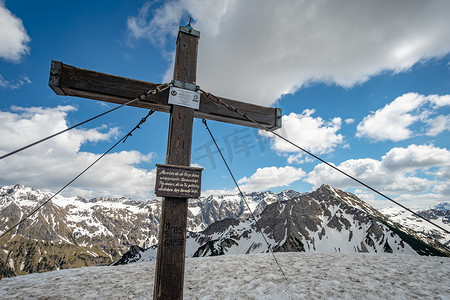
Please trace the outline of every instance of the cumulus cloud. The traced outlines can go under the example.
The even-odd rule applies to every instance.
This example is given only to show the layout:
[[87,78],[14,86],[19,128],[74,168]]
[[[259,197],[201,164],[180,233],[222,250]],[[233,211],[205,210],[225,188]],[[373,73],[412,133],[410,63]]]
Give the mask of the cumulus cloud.
[[450,2],[437,0],[424,2],[404,0],[398,1],[339,1],[251,0],[247,1],[225,0],[173,0],[160,5],[145,4],[137,16],[131,16],[128,20],[129,35],[135,39],[145,38],[159,44],[167,38],[174,39],[179,24],[186,24],[190,15],[195,19],[194,28],[200,30],[202,35],[199,46],[198,75],[197,82],[206,90],[235,99],[266,105],[272,104],[284,94],[293,93],[305,84],[312,82],[327,82],[349,87],[362,82],[383,71],[401,72],[408,69],[418,61],[447,54],[450,50],[450,35],[448,35]]
[[426,133],[426,135],[431,136],[436,136],[445,131],[450,129],[450,116],[448,115],[440,115],[436,117],[426,120],[427,125],[428,129]]
[[[397,98],[380,109],[364,118],[362,122],[358,124],[356,137],[367,137],[374,141],[384,141],[386,140],[399,141],[407,139],[415,135],[421,134],[431,136],[435,136],[450,128],[450,117],[445,115],[436,115],[438,108],[450,105],[450,95],[445,95],[441,96],[435,95],[426,96],[415,93],[407,93]],[[421,125],[420,129],[414,130],[412,125]]]
[[397,171],[412,171],[418,169],[427,169],[433,167],[437,167],[450,166],[450,151],[446,149],[436,147],[429,145],[416,145],[412,144],[406,148],[401,148],[397,147],[390,150],[387,154],[382,157],[383,166],[388,170]]
[[8,10],[5,6],[4,1],[0,1],[0,57],[8,61],[15,62],[19,62],[22,57],[23,56],[29,53],[30,49],[28,45],[30,41],[30,37],[28,35],[21,19],[17,17]]
[[[348,160],[342,163],[337,167],[348,174],[375,188],[384,193],[395,194],[423,193],[437,186],[443,184],[437,175],[429,174],[430,178],[420,177],[414,174],[418,172],[423,172],[433,168],[439,168],[437,174],[444,172],[450,165],[450,151],[430,145],[411,145],[406,148],[393,148],[379,160],[369,158]],[[351,179],[323,164],[318,164],[308,175],[305,181],[317,187],[324,183],[330,184],[335,187],[344,189],[351,188],[360,188],[361,186]]]
[[[344,137],[336,132],[341,128],[342,119],[337,117],[329,121],[324,120],[320,117],[315,118],[312,116],[316,111],[312,109],[307,109],[300,114],[292,113],[282,117],[283,128],[276,131],[277,133],[303,148],[316,154],[320,154],[332,152],[338,145],[344,144]],[[295,153],[288,156],[288,163],[298,162],[299,163],[303,161],[303,155],[299,149],[270,133],[260,130],[260,134],[271,139],[271,148],[281,153]]]
[[300,168],[296,168],[289,166],[279,168],[272,166],[273,167],[258,168],[254,174],[249,177],[245,177],[239,180],[238,184],[242,185],[241,188],[243,191],[250,192],[261,191],[270,189],[270,188],[287,186],[305,176],[307,174]]
[[[81,147],[86,144],[112,140],[119,135],[119,129],[115,127],[109,129],[103,126],[98,128],[88,129],[74,129],[45,142],[6,158],[0,161],[0,166],[3,171],[0,175],[0,186],[20,183],[33,187],[56,191],[77,175],[93,162],[101,156],[98,154],[81,151]],[[103,196],[127,196],[138,200],[151,198],[156,174],[154,170],[149,171],[138,167],[140,163],[149,162],[155,154],[145,154],[135,151],[122,151],[115,153],[108,154],[62,193],[67,196],[81,195],[86,197]],[[9,111],[0,111],[0,134],[3,140],[0,146],[0,154],[5,154],[56,132],[69,128],[66,120],[68,113],[76,109],[72,106],[59,106],[54,108],[31,107],[31,108],[14,107]]]
[[[248,177],[244,177],[238,180],[238,184],[243,192],[252,192],[265,191],[274,188],[287,186],[294,182],[299,180],[307,174],[300,168],[295,168],[290,166],[278,167],[273,166],[271,167],[258,168],[255,173]],[[206,197],[210,195],[225,194],[235,194],[239,192],[236,187],[235,189],[215,190],[210,190],[202,191],[202,196]]]

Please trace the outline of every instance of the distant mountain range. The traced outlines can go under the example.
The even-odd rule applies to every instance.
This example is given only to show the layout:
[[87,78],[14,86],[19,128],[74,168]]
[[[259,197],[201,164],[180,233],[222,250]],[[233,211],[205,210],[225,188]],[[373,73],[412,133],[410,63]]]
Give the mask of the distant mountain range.
[[[446,251],[435,239],[448,246],[449,236],[440,231],[427,227],[420,227],[421,223],[412,217],[393,210],[379,212],[351,194],[324,185],[314,192],[304,193],[288,190],[277,194],[270,192],[248,193],[246,198],[252,211],[257,217],[256,223],[250,216],[249,210],[239,195],[215,195],[189,201],[187,250],[186,255],[190,257],[228,254],[268,252],[268,248],[257,229],[262,228],[272,251],[348,252],[393,252],[441,255]],[[87,200],[80,197],[68,198],[57,196],[42,209],[10,234],[1,239],[0,267],[1,271],[9,249],[11,253],[6,269],[6,276],[10,276],[73,267],[127,263],[140,260],[153,260],[156,255],[160,208],[160,202],[156,200],[141,202],[125,198],[98,198]],[[1,187],[0,192],[0,232],[4,232],[40,203],[49,198],[52,194],[21,185]],[[421,213],[434,218],[449,230],[449,210],[428,210]]]
[[[194,257],[233,254],[264,253],[270,250],[274,252],[318,252],[323,253],[340,252],[344,253],[359,252],[377,252],[434,255],[443,255],[448,252],[445,248],[430,237],[436,238],[443,244],[448,244],[450,237],[438,229],[432,229],[427,225],[425,230],[415,223],[422,223],[417,217],[392,220],[382,213],[376,210],[352,194],[335,189],[327,185],[323,185],[315,191],[303,194],[295,193],[290,199],[273,202],[267,206],[255,220],[248,218],[243,219],[229,218],[214,223],[205,230],[200,232],[189,232],[187,238],[186,257]],[[157,245],[146,249],[134,247],[114,264],[124,264],[135,262],[151,261],[156,259]],[[440,221],[441,225],[450,229],[448,218],[441,218],[441,214],[448,216],[449,211],[443,211],[439,214],[431,217]],[[263,232],[268,242],[267,246],[259,230]],[[429,216],[434,210],[420,212]]]

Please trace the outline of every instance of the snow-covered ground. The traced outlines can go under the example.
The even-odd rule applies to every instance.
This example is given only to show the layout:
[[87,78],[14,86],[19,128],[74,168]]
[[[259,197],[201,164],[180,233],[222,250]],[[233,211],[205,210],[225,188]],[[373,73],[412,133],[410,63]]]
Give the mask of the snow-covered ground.
[[[361,253],[349,254],[275,253],[286,275],[285,279],[270,254],[236,255],[186,259],[184,299],[366,299],[450,299],[450,258],[415,256],[396,254],[373,254]],[[0,283],[0,299],[152,299],[155,262],[147,262],[111,267],[91,267],[27,275],[13,278],[4,278]]]

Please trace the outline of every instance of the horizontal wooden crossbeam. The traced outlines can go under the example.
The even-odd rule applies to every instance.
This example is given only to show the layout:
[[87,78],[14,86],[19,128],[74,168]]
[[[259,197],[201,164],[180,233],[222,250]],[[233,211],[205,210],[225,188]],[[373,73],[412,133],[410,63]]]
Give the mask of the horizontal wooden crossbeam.
[[[73,96],[114,103],[123,104],[137,97],[138,94],[143,94],[156,88],[158,84],[121,77],[75,67],[56,61],[52,61],[50,74],[49,85],[56,94],[61,95]],[[207,98],[204,94],[201,93],[200,108],[193,113],[195,117],[258,128],[256,124],[246,119],[238,113],[231,111],[224,106],[213,102]],[[238,109],[241,113],[246,113],[248,117],[265,126],[270,130],[274,130],[281,127],[281,109],[266,107],[219,97],[224,102]],[[155,95],[149,96],[144,100],[130,104],[132,106],[164,112],[170,112],[171,107],[168,103],[168,89]]]

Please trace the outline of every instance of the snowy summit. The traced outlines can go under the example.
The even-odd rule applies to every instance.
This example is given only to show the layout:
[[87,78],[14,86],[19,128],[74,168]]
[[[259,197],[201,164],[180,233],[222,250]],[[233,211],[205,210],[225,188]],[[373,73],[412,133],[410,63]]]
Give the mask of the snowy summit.
[[[450,259],[441,257],[429,257],[398,254],[379,254],[357,253],[350,254],[334,253],[329,254],[307,253],[275,253],[285,274],[283,276],[270,254],[232,255],[227,256],[187,259],[184,292],[184,299],[367,299],[450,299]],[[0,286],[0,299],[152,299],[155,262],[147,262],[111,267],[91,267],[34,274],[3,279]]]

